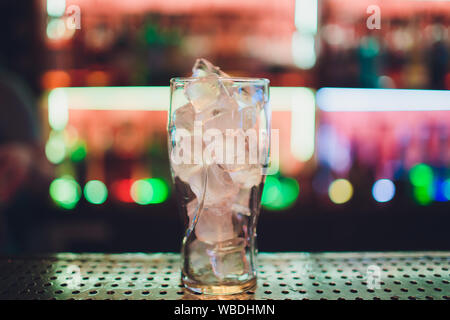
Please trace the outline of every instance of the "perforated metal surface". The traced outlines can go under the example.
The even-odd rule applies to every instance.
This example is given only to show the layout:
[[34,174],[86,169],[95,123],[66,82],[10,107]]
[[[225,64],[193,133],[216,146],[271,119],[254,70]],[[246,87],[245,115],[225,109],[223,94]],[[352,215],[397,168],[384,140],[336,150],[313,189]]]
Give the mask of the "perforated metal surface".
[[[434,252],[418,253],[323,253],[317,254],[295,253],[259,253],[258,286],[254,292],[227,297],[229,299],[372,299],[450,299],[450,252]],[[189,293],[180,285],[179,264],[179,254],[59,254],[51,256],[37,257],[0,258],[0,299],[209,299],[212,298]],[[380,271],[379,281],[368,273],[367,268]],[[373,289],[368,288],[369,284],[376,285]]]

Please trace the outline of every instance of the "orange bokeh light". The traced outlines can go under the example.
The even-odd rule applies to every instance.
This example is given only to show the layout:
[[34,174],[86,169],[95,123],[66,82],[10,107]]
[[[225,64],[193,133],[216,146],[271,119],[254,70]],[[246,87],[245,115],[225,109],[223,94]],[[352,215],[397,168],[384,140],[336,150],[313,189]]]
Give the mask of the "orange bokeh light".
[[66,71],[62,70],[49,70],[42,75],[41,80],[41,84],[42,88],[48,90],[59,87],[69,87],[71,84],[71,78],[70,74]]

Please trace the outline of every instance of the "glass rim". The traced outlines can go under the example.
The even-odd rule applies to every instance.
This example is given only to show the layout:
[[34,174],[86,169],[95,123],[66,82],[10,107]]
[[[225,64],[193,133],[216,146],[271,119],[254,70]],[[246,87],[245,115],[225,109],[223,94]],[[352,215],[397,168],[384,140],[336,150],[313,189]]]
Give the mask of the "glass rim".
[[[252,83],[269,84],[270,80],[266,78],[241,77],[223,77],[219,76],[218,79],[221,80],[227,80],[238,83]],[[170,79],[170,83],[186,83],[197,80],[200,78],[198,77],[174,77]]]

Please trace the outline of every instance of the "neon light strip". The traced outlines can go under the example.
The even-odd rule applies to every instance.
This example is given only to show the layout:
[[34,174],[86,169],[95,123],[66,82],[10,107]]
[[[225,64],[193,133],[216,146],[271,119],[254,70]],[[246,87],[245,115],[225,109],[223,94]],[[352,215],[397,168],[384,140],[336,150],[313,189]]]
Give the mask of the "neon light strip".
[[[68,109],[87,110],[128,110],[159,111],[167,111],[170,103],[170,89],[168,86],[160,87],[143,87],[80,87],[58,88],[51,91],[50,96],[56,92],[63,92],[67,98]],[[51,106],[49,100],[49,109]]]
[[347,88],[322,88],[316,92],[317,105],[321,110],[329,112],[344,111],[364,111],[368,112],[377,111],[441,111],[450,110],[450,90],[422,90],[400,89],[369,89]]
[[[49,123],[54,130],[63,130],[68,120],[68,110],[94,110],[167,111],[170,104],[170,87],[142,87],[79,87],[57,88],[50,91],[48,101]],[[311,89],[300,87],[270,87],[270,100],[272,111],[292,111],[291,117],[292,121],[291,132],[291,151],[294,157],[300,161],[306,161],[311,157],[314,151],[315,137],[315,96]]]
[[[156,111],[167,111],[170,104],[170,87],[166,86],[156,87],[141,86],[139,87],[77,87],[57,88],[50,91],[49,96],[49,108],[55,113],[60,108],[76,110],[105,110]],[[270,87],[270,100],[272,111],[290,111],[293,104],[301,105],[306,102],[310,102],[304,100],[305,92],[311,92],[311,89],[300,87]]]
[[317,34],[318,16],[318,0],[296,0],[295,7],[295,25],[297,30],[303,33]]
[[274,87],[270,89],[270,98],[272,109],[272,111],[291,111],[291,133],[290,146],[292,155],[299,161],[306,161],[310,159],[314,153],[315,137],[315,97],[313,92],[311,89],[299,87]]

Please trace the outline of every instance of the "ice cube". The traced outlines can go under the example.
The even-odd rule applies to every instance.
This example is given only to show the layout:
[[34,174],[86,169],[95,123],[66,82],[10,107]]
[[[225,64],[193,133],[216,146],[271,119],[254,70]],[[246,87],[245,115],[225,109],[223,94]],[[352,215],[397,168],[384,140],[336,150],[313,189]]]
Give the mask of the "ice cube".
[[189,185],[193,193],[197,196],[202,193],[203,188],[202,185],[202,181],[204,178],[204,169],[202,165],[189,165],[183,164],[179,165],[172,163],[173,175]]
[[214,244],[210,244],[196,239],[188,244],[188,249],[190,254],[189,265],[189,269],[192,274],[202,276],[202,280],[208,282],[216,282],[218,279],[227,281],[227,277],[234,281],[238,277],[247,273],[249,268],[248,258],[245,253],[245,243],[243,238],[237,238]]
[[[203,121],[205,131],[212,128],[218,129],[224,133],[229,129],[237,130],[240,129],[245,133],[249,129],[255,129],[257,115],[257,110],[253,107],[247,107],[243,109],[239,109],[236,103],[233,99],[229,98],[229,101],[220,101],[212,108],[210,108],[201,113],[197,114],[196,120]],[[257,134],[256,129],[253,133]]]
[[244,274],[247,268],[247,262],[244,249],[240,249],[232,252],[219,254],[215,256],[211,256],[209,260],[212,260],[213,271],[216,276],[220,279],[224,279],[228,277],[233,278]]
[[259,110],[263,107],[265,100],[263,89],[253,86],[249,86],[245,87],[240,87],[235,90],[232,90],[232,96],[237,102],[240,108],[253,107],[258,108]]
[[249,267],[247,258],[245,252],[245,240],[241,238],[236,238],[229,241],[226,241],[215,246],[214,249],[207,250],[215,276],[222,280],[226,280],[227,277],[234,279],[238,276],[245,274],[247,272]]
[[[187,183],[191,181],[193,177],[197,177],[203,175],[202,168],[203,170],[202,154],[203,150],[200,148],[194,148],[193,143],[185,143],[182,142],[175,144],[171,151],[170,156],[171,167],[174,174],[174,176],[178,176],[181,180]],[[196,158],[201,160],[196,162],[195,160]],[[197,186],[200,183],[196,183]]]
[[206,181],[206,176],[207,168],[206,168],[202,166],[201,165],[199,170],[194,172],[188,177],[187,182],[189,185],[192,191],[196,196],[198,199],[202,199],[203,191],[204,193],[204,188]]
[[257,165],[249,165],[244,168],[240,170],[231,172],[229,172],[229,174],[233,182],[234,183],[239,185],[245,188],[250,188],[254,186],[256,186],[260,184],[262,179],[261,168]]
[[[189,263],[189,272],[194,275],[201,276],[203,281],[214,280],[213,275],[209,276],[209,272],[206,272],[211,269],[211,265],[210,258],[207,254],[207,251],[210,247],[210,245],[197,239],[195,239],[187,245],[190,258],[188,259]],[[211,277],[213,279],[207,279]]]
[[188,103],[179,108],[175,110],[173,117],[173,124],[175,127],[175,129],[183,128],[191,132],[193,132],[195,117],[195,111],[193,105],[190,103]]
[[197,59],[193,69],[193,76],[199,79],[197,79],[188,83],[185,89],[185,94],[188,99],[194,106],[196,112],[200,113],[206,111],[203,115],[199,115],[201,121],[216,115],[222,109],[230,109],[237,105],[236,101],[231,96],[227,89],[232,82],[227,80],[228,75],[220,70],[220,68],[215,66],[205,59]]
[[224,135],[227,129],[235,129],[239,128],[240,118],[239,114],[237,114],[237,109],[234,109],[231,103],[229,109],[220,108],[222,109],[215,109],[210,117],[208,118],[205,117],[203,124],[204,131],[212,129],[216,129],[220,130]]
[[180,165],[173,167],[174,175],[178,176],[179,178],[190,185],[192,192],[196,195],[197,199],[203,199],[203,195],[205,180],[207,174],[206,189],[204,200],[205,206],[208,205],[220,203],[231,198],[239,191],[238,186],[234,184],[229,174],[217,165],[214,163],[208,166],[196,165]]
[[221,71],[219,67],[215,66],[210,62],[203,58],[199,58],[201,59],[197,59],[192,70],[193,72],[193,77],[204,77],[209,75],[214,74],[221,77],[229,77],[229,75],[222,71]]
[[257,164],[258,164],[258,137],[256,131],[245,131],[241,129],[236,130],[231,130],[226,132],[225,143],[225,149],[224,163],[220,165],[227,171],[232,172],[239,171],[250,168]]
[[207,185],[205,199],[205,205],[220,203],[224,201],[228,200],[235,195],[238,191],[238,186],[234,184],[229,174],[217,165],[217,164],[213,164],[208,166],[207,173]]
[[250,201],[251,189],[245,188],[241,188],[239,192],[236,196],[234,200],[233,199],[232,209],[235,213],[239,213],[248,216],[250,216],[251,213],[249,208],[250,206]]
[[245,131],[249,129],[254,129],[256,124],[258,113],[258,111],[256,107],[250,106],[249,107],[245,107],[240,109],[239,111],[241,128]]
[[[200,214],[199,219],[195,228],[195,233],[198,238],[203,241],[212,242],[224,241],[233,237],[233,228],[231,204],[233,199],[239,191],[239,187],[233,183],[228,173],[223,170],[216,164],[212,164],[198,173],[190,176],[188,182],[192,191],[196,196],[195,202],[190,202],[188,206],[188,213],[191,223],[194,218],[199,200],[204,199],[203,209]],[[203,198],[204,185],[204,174],[207,174],[206,191]]]
[[209,105],[204,107],[200,111],[197,110],[196,120],[202,121],[206,121],[213,118],[219,117],[219,116],[231,111],[238,111],[238,106],[235,100],[231,98],[224,87],[220,83],[219,88],[219,93],[216,100]]
[[208,76],[199,78],[188,83],[185,88],[185,93],[187,98],[194,107],[196,112],[201,112],[209,108],[213,108],[222,92],[225,88],[223,86],[220,82],[217,76],[213,75]]
[[[234,232],[232,218],[232,213],[230,207],[230,203],[217,203],[213,206],[208,206],[204,205],[202,210],[197,218],[197,223],[194,228],[195,235],[201,241],[209,243],[215,243],[228,240],[234,238]],[[187,209],[190,222],[192,224],[198,209],[198,202],[196,198],[187,205]]]
[[198,238],[202,241],[213,243],[224,241],[234,238],[234,233],[232,219],[232,214],[230,210],[225,206],[220,206],[218,207],[204,207],[196,226],[195,231]]
[[[186,136],[183,135],[178,141],[172,142],[172,149],[170,153],[170,158],[171,168],[174,176],[179,177],[184,182],[188,184],[194,183],[190,187],[195,194],[197,196],[202,193],[205,173],[203,162],[203,150],[202,145],[196,146],[194,142],[194,135]],[[174,134],[172,134],[172,138],[174,138]],[[197,188],[194,192],[193,188]]]

